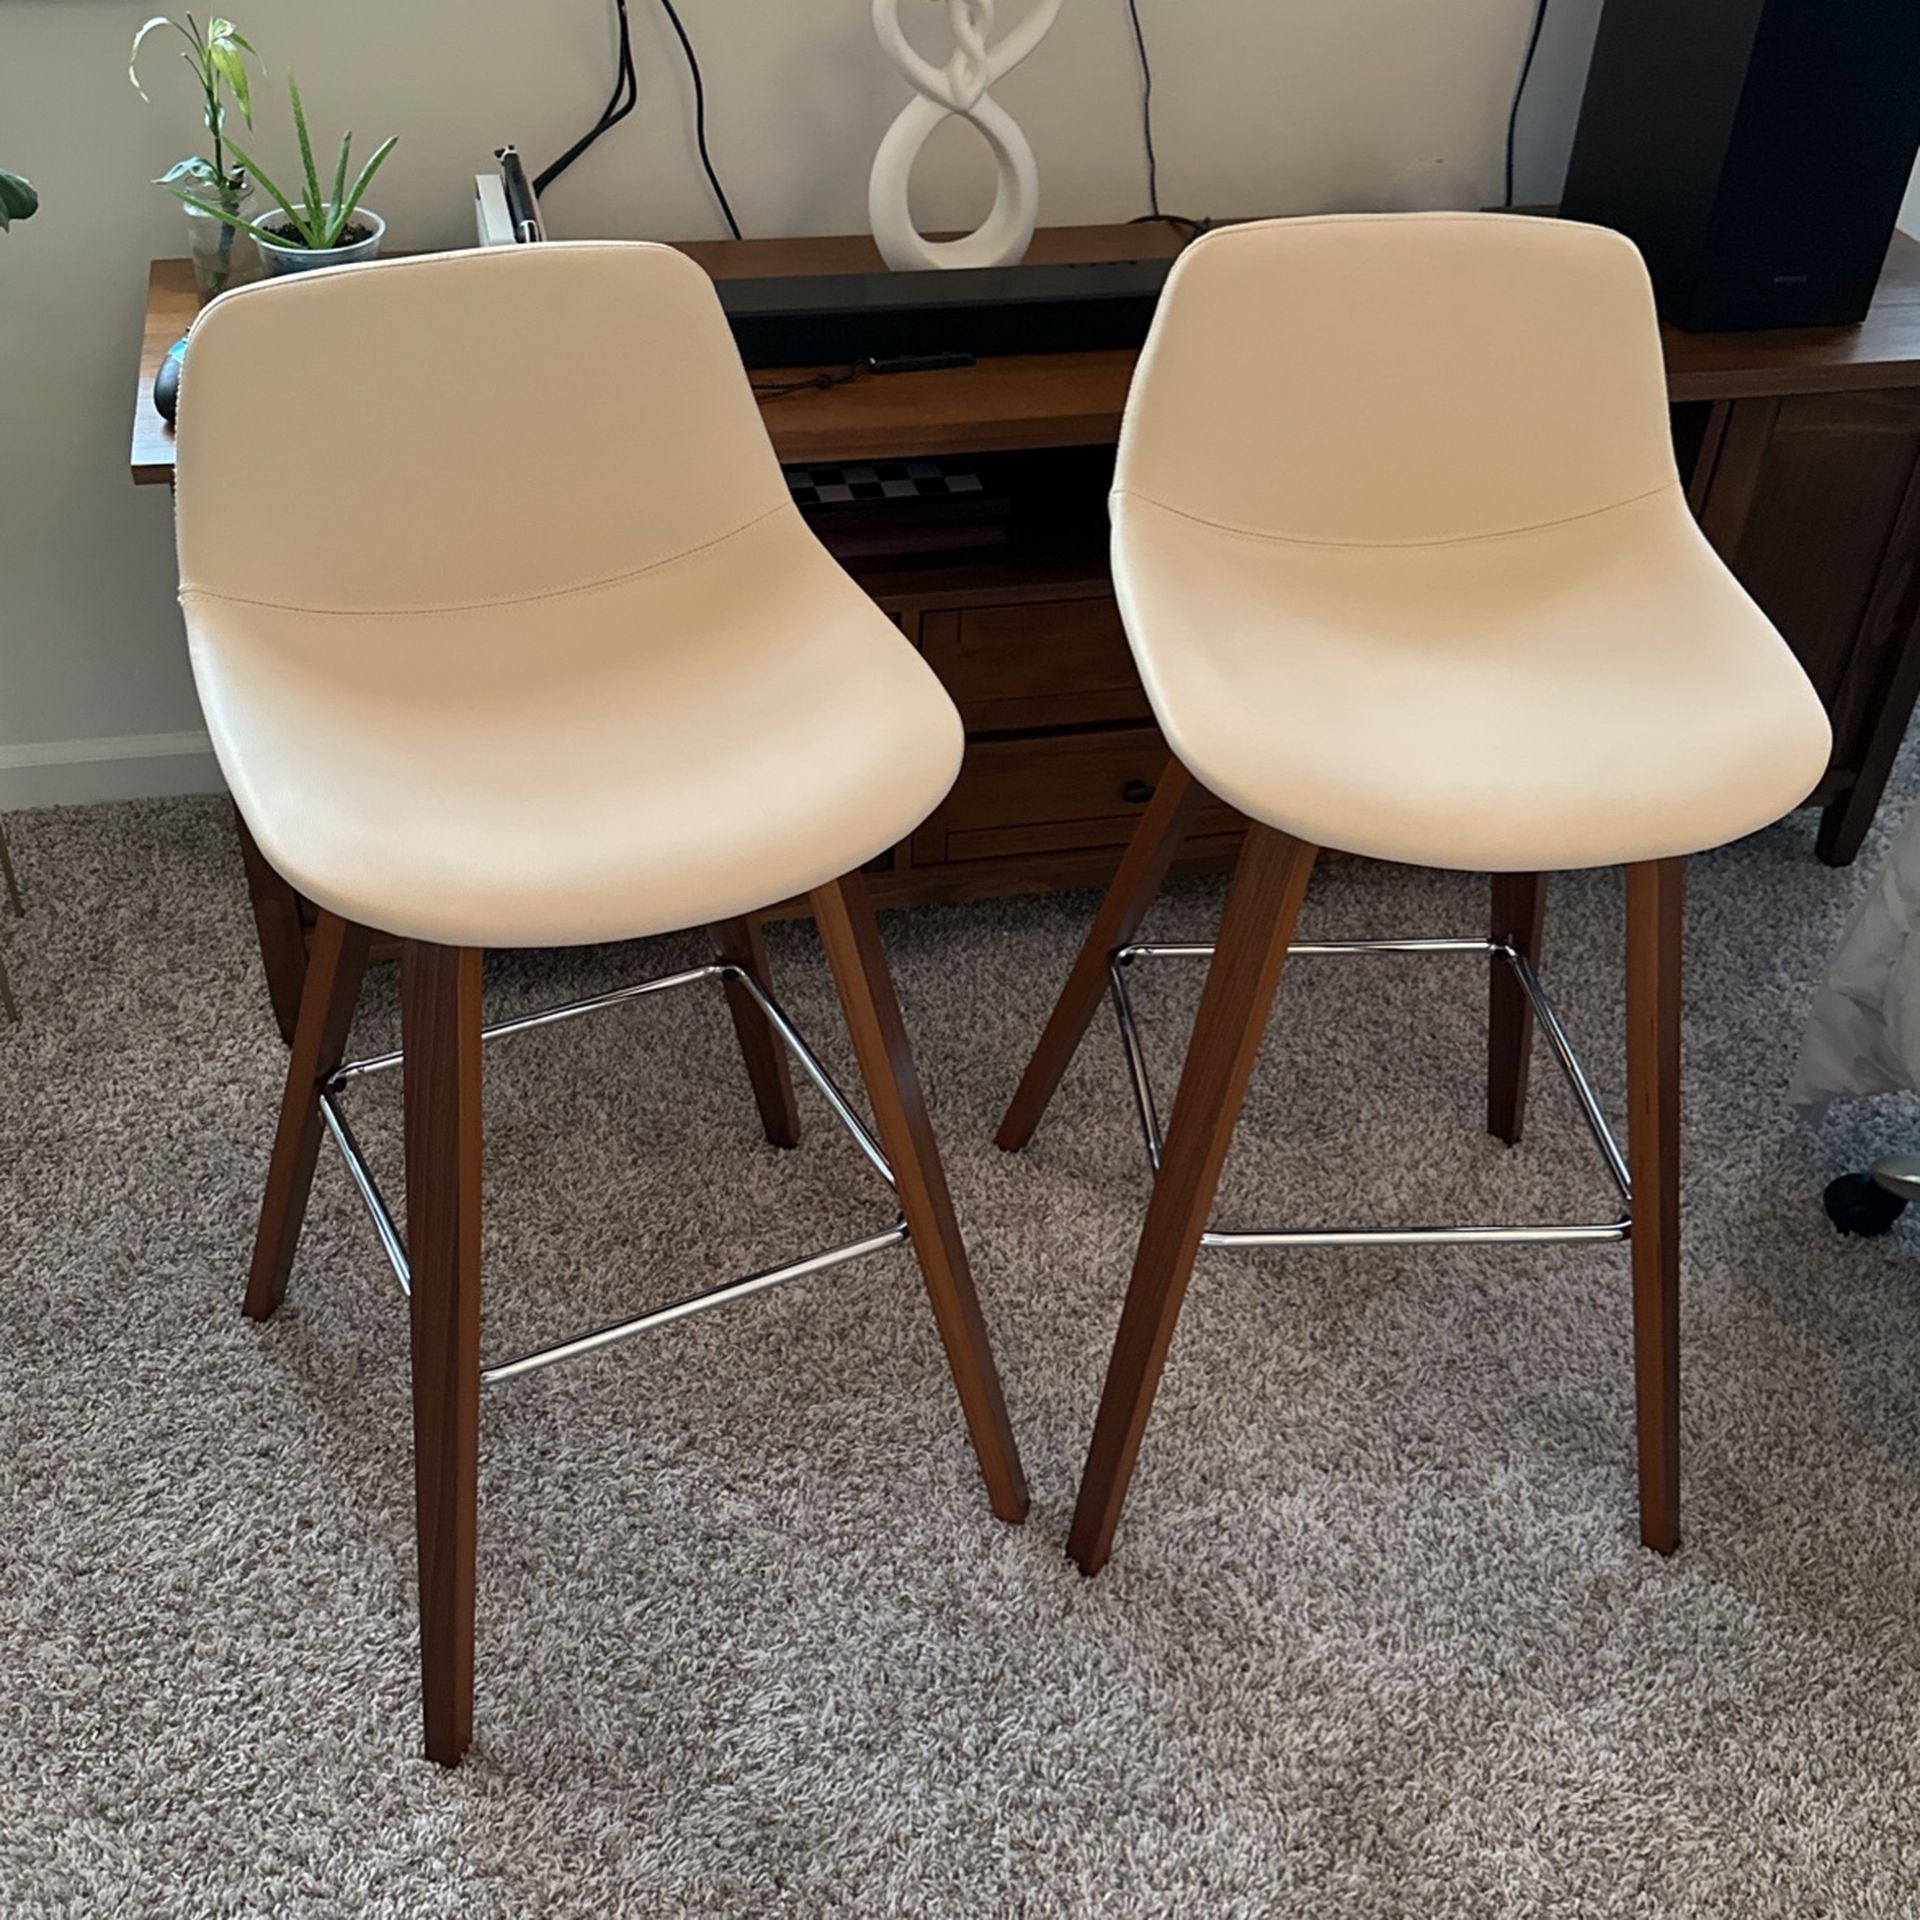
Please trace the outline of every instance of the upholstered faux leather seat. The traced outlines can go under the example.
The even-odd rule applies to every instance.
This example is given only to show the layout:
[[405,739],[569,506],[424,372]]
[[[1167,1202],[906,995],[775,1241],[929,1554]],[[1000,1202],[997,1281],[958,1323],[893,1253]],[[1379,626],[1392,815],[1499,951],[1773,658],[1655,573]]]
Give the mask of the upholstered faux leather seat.
[[[217,754],[264,856],[300,892],[351,921],[452,946],[541,946],[627,939],[736,917],[851,872],[908,834],[947,793],[959,769],[963,732],[951,701],[913,647],[819,546],[794,509],[702,272],[671,248],[567,244],[516,257],[405,262],[219,302],[196,328],[180,451],[182,592],[197,683]],[[393,337],[416,301],[431,303],[438,345],[431,397],[404,360],[330,361],[359,390],[336,417],[337,447],[305,426],[296,456],[255,410],[272,370],[324,359],[375,310]],[[525,357],[502,357],[498,307],[528,301]],[[391,443],[359,438],[381,417],[416,425]],[[617,381],[582,383],[581,365],[617,370]],[[262,297],[277,301],[272,327],[254,325]]]
[[1200,524],[1138,495],[1120,495],[1114,507],[1126,607],[1151,701],[1171,744],[1209,789],[1246,813],[1313,843],[1390,860],[1475,871],[1563,869],[1638,861],[1715,846],[1769,824],[1805,797],[1827,763],[1827,722],[1801,668],[1701,536],[1676,485],[1597,515],[1495,538],[1356,550],[1257,537]]
[[238,799],[268,860],[303,893],[351,919],[440,943],[539,946],[626,939],[737,917],[851,871],[906,836],[946,794],[958,772],[963,734],[951,702],[913,648],[821,549],[791,509],[779,509],[740,532],[612,586],[429,614],[392,614],[361,622],[192,596],[189,609],[202,700],[217,744],[244,738],[250,751],[226,753]]
[[1201,784],[1253,817],[1311,843],[1430,867],[1530,871],[1642,861],[1714,847],[1770,823],[1805,798],[1827,764],[1829,725],[1804,671],[1698,532],[1684,502],[1665,419],[1664,376],[1647,277],[1630,243],[1602,229],[1509,216],[1427,215],[1296,220],[1225,231],[1197,242],[1178,264],[1129,414],[1113,498],[1114,569],[1135,655],[1162,730]]

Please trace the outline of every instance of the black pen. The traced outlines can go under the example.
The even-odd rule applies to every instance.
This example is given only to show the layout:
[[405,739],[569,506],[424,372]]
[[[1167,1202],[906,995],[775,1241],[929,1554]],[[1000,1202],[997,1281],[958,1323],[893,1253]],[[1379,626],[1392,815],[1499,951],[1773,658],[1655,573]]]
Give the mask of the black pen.
[[515,240],[521,244],[543,241],[544,235],[536,199],[516,148],[509,144],[495,151],[500,165],[502,183]]

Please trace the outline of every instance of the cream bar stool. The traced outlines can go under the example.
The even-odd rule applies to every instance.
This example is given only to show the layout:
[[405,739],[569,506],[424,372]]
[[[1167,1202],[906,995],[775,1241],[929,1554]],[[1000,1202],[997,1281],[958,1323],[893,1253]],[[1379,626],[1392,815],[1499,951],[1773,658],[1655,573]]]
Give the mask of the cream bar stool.
[[[1644,267],[1628,242],[1602,230],[1503,214],[1308,218],[1226,229],[1198,241],[1174,270],[1130,399],[1112,502],[1114,575],[1135,658],[1174,756],[1119,870],[997,1136],[1008,1150],[1028,1142],[1104,994],[1114,993],[1156,1177],[1080,1492],[1069,1551],[1089,1574],[1105,1564],[1177,1315],[1201,1245],[1632,1240],[1642,1539],[1663,1552],[1678,1544],[1678,1126],[1682,860],[1770,823],[1806,797],[1827,763],[1829,728],[1805,674],[1693,525],[1675,472],[1656,319]],[[1518,1140],[1536,1014],[1622,1192],[1620,1219],[1568,1226],[1210,1232],[1207,1220],[1287,952],[1485,951],[1492,959],[1489,1123],[1499,1137]],[[1535,978],[1547,871],[1626,865],[1630,1152],[1619,1150]],[[1495,874],[1488,939],[1289,944],[1317,849],[1324,846],[1393,861]],[[1211,793],[1251,819],[1215,947],[1136,945],[1136,933],[1196,807]],[[1125,998],[1129,963],[1166,953],[1213,957],[1164,1144]]]
[[[334,1134],[410,1296],[426,1751],[452,1764],[471,1734],[480,1327],[481,1041],[703,981],[726,989],[769,1138],[790,1145],[796,1128],[784,1044],[894,1193],[894,1224],[840,1247],[484,1371],[496,1381],[911,1238],[996,1515],[1017,1523],[1028,1500],[972,1280],[859,869],[918,825],[952,785],[963,745],[956,709],[910,645],[816,543],[791,503],[710,282],[681,254],[660,246],[587,243],[442,256],[299,276],[223,297],[197,323],[184,371],[178,460],[178,554],[193,668],[215,748],[243,820],[268,863],[320,909],[245,1304],[263,1319],[282,1297],[324,1130]],[[714,929],[715,964],[483,1029],[482,950],[622,941],[696,926]],[[877,1120],[869,1133],[771,998],[749,915],[797,895],[810,897]],[[360,1077],[403,1069],[407,1230],[404,1244],[347,1122],[343,1096]],[[349,1063],[344,1049],[373,928],[401,941],[402,1051]]]

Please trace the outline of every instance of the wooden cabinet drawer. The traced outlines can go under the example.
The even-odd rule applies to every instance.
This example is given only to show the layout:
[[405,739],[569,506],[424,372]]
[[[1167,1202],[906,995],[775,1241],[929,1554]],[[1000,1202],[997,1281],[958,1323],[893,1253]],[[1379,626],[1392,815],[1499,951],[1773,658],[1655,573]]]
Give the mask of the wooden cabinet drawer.
[[957,703],[970,733],[1148,719],[1149,711],[1114,600],[1104,596],[928,612],[921,621],[920,640],[923,652]]
[[[1111,732],[970,743],[961,775],[951,795],[913,837],[912,860],[918,866],[1122,848],[1130,838],[1169,756],[1158,730],[1149,726]],[[1194,852],[1230,837],[1244,824],[1231,809],[1216,804],[1201,813],[1190,844]]]

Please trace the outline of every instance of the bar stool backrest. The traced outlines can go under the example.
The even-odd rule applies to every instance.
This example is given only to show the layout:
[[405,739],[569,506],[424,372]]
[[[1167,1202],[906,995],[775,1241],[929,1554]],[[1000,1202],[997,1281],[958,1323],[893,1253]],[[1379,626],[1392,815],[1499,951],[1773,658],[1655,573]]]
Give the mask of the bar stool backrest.
[[1349,215],[1273,221],[1216,230],[1192,245],[1173,270],[1130,396],[1115,495],[1136,494],[1208,523],[1299,542],[1388,547],[1473,539],[1573,519],[1676,485],[1663,360],[1650,283],[1639,253],[1623,236],[1591,226],[1507,214]]
[[177,474],[181,589],[239,601],[322,613],[404,613],[498,604],[612,583],[696,550],[791,504],[711,281],[682,253],[641,243],[567,243],[421,257],[286,277],[223,296],[197,321],[183,368]]

